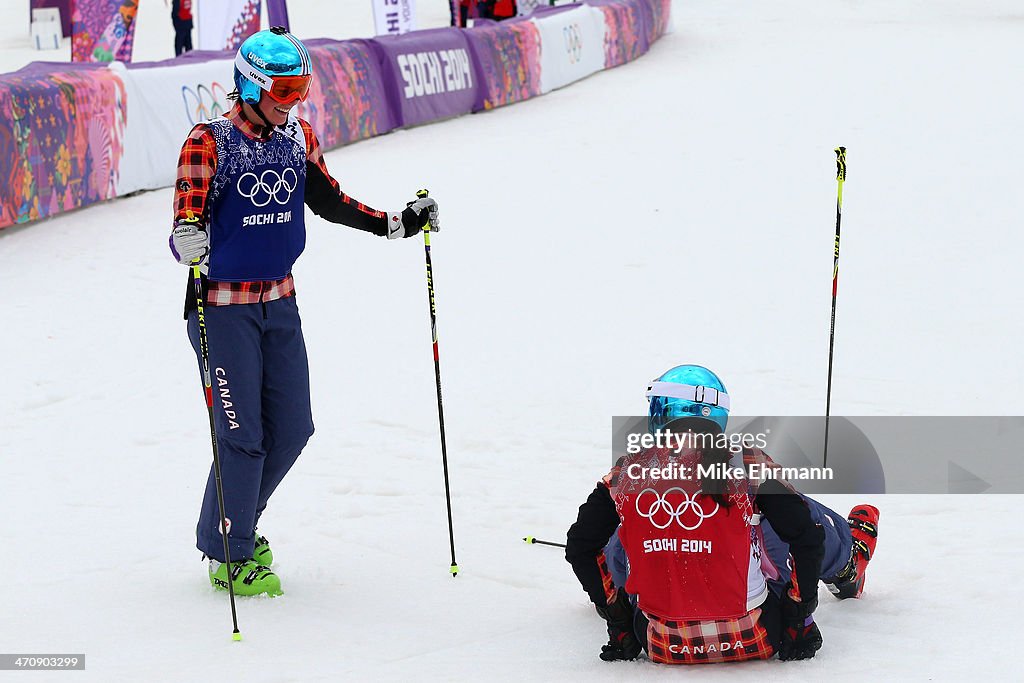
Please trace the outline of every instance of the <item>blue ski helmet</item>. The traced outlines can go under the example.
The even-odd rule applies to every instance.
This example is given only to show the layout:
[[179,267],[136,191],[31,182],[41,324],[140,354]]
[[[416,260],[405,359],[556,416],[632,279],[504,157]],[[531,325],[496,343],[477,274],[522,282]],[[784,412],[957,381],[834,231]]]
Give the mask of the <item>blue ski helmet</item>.
[[652,433],[677,419],[690,417],[707,420],[720,426],[723,432],[726,428],[730,404],[729,397],[721,380],[711,371],[699,365],[680,365],[667,371],[649,385],[646,394],[649,400],[649,428]]
[[[268,30],[259,31],[245,40],[239,48],[234,61],[234,82],[241,101],[254,105],[260,101],[262,90],[274,93],[274,77],[299,77],[306,80],[306,89],[312,72],[310,56],[305,46],[284,28],[274,27]],[[304,99],[307,90],[303,89],[297,99]]]

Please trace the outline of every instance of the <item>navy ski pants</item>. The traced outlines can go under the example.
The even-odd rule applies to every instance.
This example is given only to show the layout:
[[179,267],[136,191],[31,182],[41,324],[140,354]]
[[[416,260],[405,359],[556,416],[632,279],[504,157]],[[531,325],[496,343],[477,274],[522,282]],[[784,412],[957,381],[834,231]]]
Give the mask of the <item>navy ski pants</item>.
[[[824,555],[819,576],[824,583],[833,583],[836,577],[846,566],[850,560],[852,548],[852,535],[846,518],[819,502],[803,494],[800,494],[807,504],[814,522],[824,529]],[[789,546],[775,532],[767,521],[762,520],[762,529],[766,551],[781,575],[778,582],[769,582],[772,589],[779,595],[790,577]]]
[[[252,558],[257,522],[269,499],[296,460],[314,430],[310,407],[308,363],[296,300],[293,296],[264,303],[204,307],[213,395],[213,406],[226,514],[229,521],[229,542],[232,561]],[[211,467],[197,527],[197,547],[209,557],[225,562],[214,473]],[[188,334],[202,371],[197,314],[193,309],[188,318]]]

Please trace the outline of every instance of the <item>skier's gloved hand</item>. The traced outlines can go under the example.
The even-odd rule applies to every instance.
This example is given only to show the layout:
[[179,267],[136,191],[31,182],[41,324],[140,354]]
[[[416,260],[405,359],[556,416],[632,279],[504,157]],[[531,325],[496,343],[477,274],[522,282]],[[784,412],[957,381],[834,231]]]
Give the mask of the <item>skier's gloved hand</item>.
[[597,613],[606,621],[608,626],[609,642],[602,647],[600,658],[605,661],[633,660],[639,655],[642,648],[633,630],[634,610],[625,591],[618,589],[613,600],[605,606],[596,606]]
[[780,660],[785,661],[813,658],[817,650],[821,648],[823,640],[820,632],[813,619],[813,613],[818,603],[816,593],[810,600],[798,601],[793,599],[790,595],[791,584],[788,584],[781,599],[782,625],[783,629],[779,655]]
[[429,197],[423,197],[407,203],[407,208],[400,212],[391,212],[387,214],[388,227],[387,238],[391,239],[411,237],[419,233],[429,221],[431,231],[436,233],[439,229],[438,208],[436,201]]
[[198,218],[184,218],[176,221],[169,239],[169,246],[176,260],[183,265],[192,265],[195,259],[200,258],[200,268],[205,272],[209,253],[209,236],[207,232],[201,229],[201,224]]
[[609,628],[609,643],[603,646],[599,656],[601,660],[609,662],[614,661],[631,661],[637,658],[641,652],[641,647],[632,632],[621,632],[613,633]]

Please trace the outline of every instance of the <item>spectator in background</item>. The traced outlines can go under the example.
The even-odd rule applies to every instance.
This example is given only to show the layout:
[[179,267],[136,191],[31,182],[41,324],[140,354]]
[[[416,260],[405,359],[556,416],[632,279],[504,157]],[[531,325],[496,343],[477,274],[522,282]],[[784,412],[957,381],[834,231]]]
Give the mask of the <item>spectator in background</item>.
[[468,19],[480,17],[478,6],[478,0],[458,0],[458,21],[454,25],[463,28],[468,27]]
[[490,11],[489,17],[497,21],[508,19],[516,16],[517,13],[516,0],[493,0],[487,4]]
[[481,18],[499,21],[517,16],[517,5],[516,0],[461,0],[463,13],[462,20],[465,27],[467,18]]
[[171,0],[171,17],[175,32],[175,38],[174,47],[176,56],[193,49],[191,32],[193,28],[193,19],[191,11],[192,0]]

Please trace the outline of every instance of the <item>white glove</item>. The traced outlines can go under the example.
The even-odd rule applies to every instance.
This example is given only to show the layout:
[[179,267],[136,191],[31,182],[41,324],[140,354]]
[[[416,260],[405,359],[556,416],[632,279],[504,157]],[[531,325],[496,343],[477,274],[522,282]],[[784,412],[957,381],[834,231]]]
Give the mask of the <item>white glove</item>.
[[400,212],[391,212],[387,213],[388,227],[387,239],[393,239],[416,236],[429,221],[431,233],[439,231],[438,208],[436,201],[429,197],[424,197],[408,203],[407,208]]
[[209,236],[207,232],[199,229],[200,225],[198,219],[181,219],[176,221],[170,237],[169,244],[172,252],[178,262],[184,265],[192,265],[195,259],[201,259],[200,265],[205,273],[209,254]]

